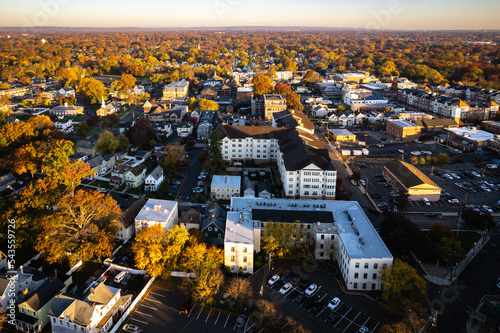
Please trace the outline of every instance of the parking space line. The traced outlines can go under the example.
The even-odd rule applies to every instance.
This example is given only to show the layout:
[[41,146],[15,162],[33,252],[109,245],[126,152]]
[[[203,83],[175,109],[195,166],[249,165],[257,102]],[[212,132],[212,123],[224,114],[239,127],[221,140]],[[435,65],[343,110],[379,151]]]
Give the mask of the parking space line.
[[224,329],[225,328],[230,317],[230,314],[228,314],[228,316],[224,325]]
[[359,315],[360,314],[362,313],[360,312],[359,312],[354,319],[350,321],[349,325],[345,328],[343,332],[345,332],[351,325]]
[[372,316],[368,317],[368,319],[364,322],[362,326],[363,326],[368,322],[371,317]]
[[149,301],[158,303],[163,304],[163,303],[157,300],[152,299],[148,298],[144,298]]
[[318,301],[322,301],[328,294],[329,293],[325,293],[325,295]]
[[189,312],[188,316],[187,316],[188,318],[191,314],[196,305],[195,306],[194,304]]
[[[256,323],[255,321],[251,326],[244,330],[244,333],[249,331]],[[248,322],[247,323],[248,325]]]
[[340,316],[342,316],[342,319],[338,321],[334,326],[335,328],[342,320],[343,319],[345,319],[349,321],[349,319],[345,316],[351,311],[352,307],[343,315]]
[[280,329],[282,330],[291,323],[288,321],[287,324],[286,324]]
[[315,316],[318,317],[320,316],[318,315],[322,315],[320,314],[328,308],[326,307],[325,307]]
[[379,321],[372,331],[373,332],[375,332],[377,327],[378,327],[380,323]]
[[197,317],[196,320],[198,320],[200,315],[201,315],[201,313],[203,310],[204,306],[201,306],[203,307],[199,310],[201,311],[199,312]]
[[134,318],[130,318],[130,319],[144,324],[148,324],[148,323]]
[[151,294],[162,297],[167,297],[167,296],[159,294],[154,292],[150,292],[150,294]]
[[158,309],[156,308],[155,308],[142,304],[140,306],[148,308],[156,311]]
[[207,316],[205,323],[207,323],[209,318],[212,311],[212,309],[210,309],[209,314]]
[[138,311],[135,312],[146,316],[153,317],[152,315],[148,314]]
[[217,323],[219,318],[222,311],[220,311],[218,315],[214,324],[215,326]]

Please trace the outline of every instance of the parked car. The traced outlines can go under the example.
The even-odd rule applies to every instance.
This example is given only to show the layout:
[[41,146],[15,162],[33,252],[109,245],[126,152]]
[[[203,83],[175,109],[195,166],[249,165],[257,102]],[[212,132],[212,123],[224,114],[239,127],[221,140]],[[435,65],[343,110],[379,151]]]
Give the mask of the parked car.
[[291,281],[291,282],[293,285],[297,285],[301,280],[301,276],[300,275],[296,275]]
[[448,203],[453,206],[461,206],[461,204],[458,199],[451,199],[447,201],[449,202]]
[[304,292],[309,285],[309,282],[307,280],[303,280],[297,288],[298,291],[300,292]]
[[340,299],[337,297],[335,297],[329,302],[327,306],[330,310],[335,311],[340,305]]
[[493,211],[489,206],[485,205],[482,206],[482,207],[484,211],[485,211],[489,213],[493,213]]
[[283,287],[285,283],[281,280],[279,280],[275,282],[276,283],[272,285],[272,289],[273,288],[280,290],[281,288],[282,287]]
[[279,293],[284,294],[285,294],[292,289],[292,284],[290,283],[286,283],[279,291]]
[[368,332],[368,328],[364,326],[362,326],[358,329],[357,333],[366,333]]
[[122,329],[124,332],[133,333],[139,333],[143,331],[138,327],[132,324],[125,324]]
[[336,313],[338,312],[332,312],[334,313],[329,313],[331,314],[327,317],[326,322],[330,323],[332,324],[336,322],[341,318],[340,314]]
[[239,328],[243,327],[245,323],[247,318],[246,315],[240,314],[237,319],[236,326],[238,328]]
[[304,297],[304,294],[300,294],[296,296],[292,301],[293,302],[300,304],[304,299],[305,295]]
[[319,313],[322,309],[322,305],[317,301],[315,301],[312,305],[310,311],[315,314]]
[[422,200],[425,205],[430,206],[430,202],[427,198],[423,198]]
[[359,182],[362,186],[366,186],[366,182],[362,179],[360,179]]
[[291,272],[285,276],[283,280],[286,282],[289,282],[296,274],[293,272]]
[[276,274],[276,275],[273,276],[269,279],[268,284],[272,286],[273,285],[279,280],[280,280],[280,276]]
[[305,295],[307,296],[311,296],[317,291],[318,287],[316,284],[313,284],[309,285],[307,289],[305,291]]

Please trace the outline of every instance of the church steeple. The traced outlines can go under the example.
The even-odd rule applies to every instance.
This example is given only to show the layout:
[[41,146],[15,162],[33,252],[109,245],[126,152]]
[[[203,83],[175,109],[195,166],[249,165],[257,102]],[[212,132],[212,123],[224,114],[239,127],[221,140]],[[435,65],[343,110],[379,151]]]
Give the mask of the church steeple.
[[105,103],[104,98],[105,97],[101,96],[102,102],[101,107],[104,108],[105,108]]

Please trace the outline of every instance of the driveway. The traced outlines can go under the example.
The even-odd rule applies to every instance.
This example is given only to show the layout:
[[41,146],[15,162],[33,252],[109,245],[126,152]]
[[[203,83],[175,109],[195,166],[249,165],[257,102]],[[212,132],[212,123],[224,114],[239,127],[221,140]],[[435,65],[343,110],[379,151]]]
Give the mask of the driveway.
[[197,159],[198,154],[202,148],[196,147],[190,151],[190,162],[186,171],[185,171],[183,183],[181,185],[178,191],[178,196],[177,194],[176,200],[180,202],[190,202],[193,193],[193,189],[196,184],[198,175],[199,175],[201,170],[201,166]]

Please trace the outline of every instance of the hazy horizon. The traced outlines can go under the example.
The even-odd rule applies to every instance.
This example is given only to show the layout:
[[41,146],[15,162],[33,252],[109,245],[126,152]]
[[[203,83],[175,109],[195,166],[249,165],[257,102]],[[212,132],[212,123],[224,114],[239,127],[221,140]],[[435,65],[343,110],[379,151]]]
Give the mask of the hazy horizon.
[[80,28],[115,28],[188,29],[246,27],[282,27],[342,29],[409,30],[500,30],[500,2],[495,0],[481,0],[473,2],[444,0],[440,1],[424,0],[417,1],[405,0],[358,0],[355,4],[336,1],[311,0],[305,4],[296,0],[287,1],[283,0],[268,1],[218,0],[211,1],[187,0],[182,3],[173,3],[154,0],[148,0],[140,2],[132,0],[108,0],[104,2],[93,0],[84,1],[54,0],[25,0],[16,3],[1,0],[0,27],[57,27]]

